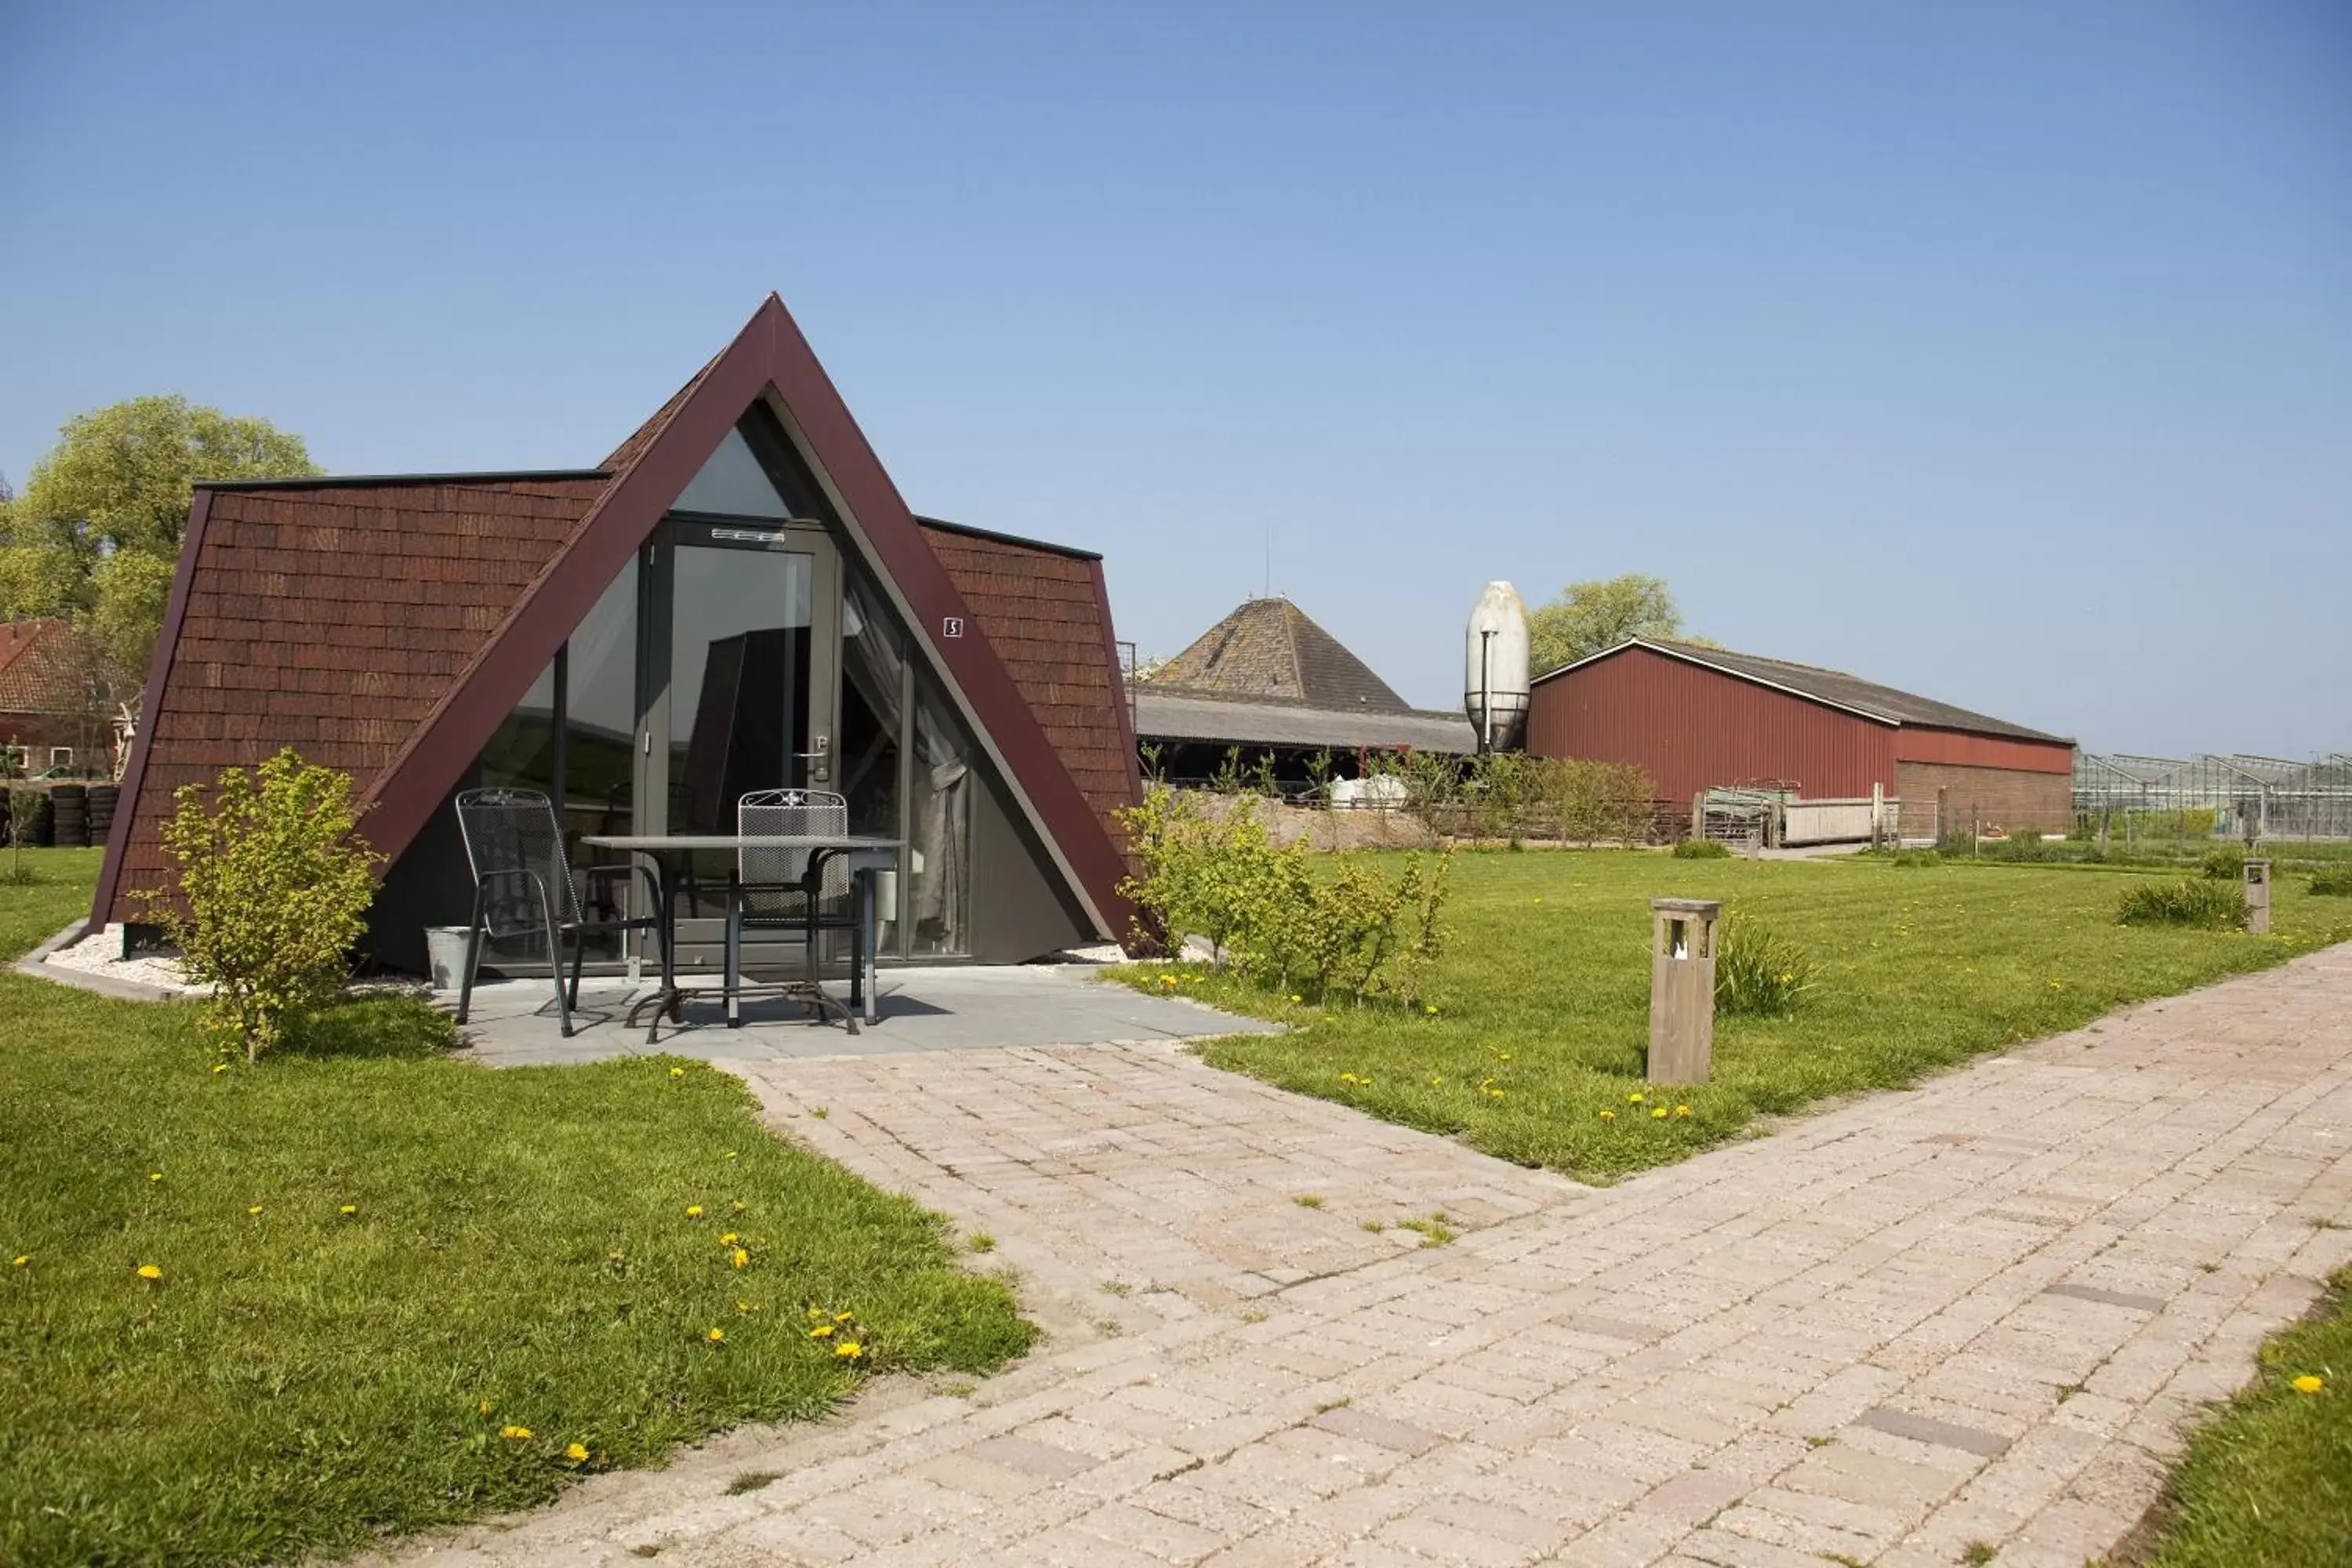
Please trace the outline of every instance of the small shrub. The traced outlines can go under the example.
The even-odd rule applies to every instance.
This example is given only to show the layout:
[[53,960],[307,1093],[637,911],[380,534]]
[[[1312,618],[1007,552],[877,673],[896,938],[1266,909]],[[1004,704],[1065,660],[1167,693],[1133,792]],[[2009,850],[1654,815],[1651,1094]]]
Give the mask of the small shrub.
[[1370,860],[1350,855],[1331,857],[1331,870],[1318,873],[1303,841],[1277,849],[1248,801],[1213,817],[1181,793],[1155,782],[1139,805],[1118,814],[1140,871],[1120,886],[1138,910],[1137,949],[1181,951],[1184,937],[1198,935],[1210,942],[1219,968],[1263,987],[1352,994],[1359,1002],[1380,997],[1412,1004],[1450,934],[1441,919],[1448,890],[1451,858],[1410,858],[1393,882]]
[[2241,884],[2199,878],[2183,878],[2173,881],[2142,884],[2128,890],[2119,903],[2116,921],[2122,925],[2148,925],[2162,924],[2212,931],[2240,930],[2245,926],[2250,913]]
[[2246,851],[2241,847],[2231,843],[2213,846],[2204,853],[2200,863],[2202,877],[2212,880],[2242,881]]
[[2313,876],[2309,885],[2311,894],[2322,896],[2352,897],[2352,865],[2322,870]]
[[1676,841],[1671,851],[1673,858],[1685,859],[1723,858],[1730,857],[1732,853],[1728,847],[1716,840],[1694,837]]
[[1735,916],[1726,920],[1718,931],[1716,962],[1716,1001],[1718,1013],[1735,1016],[1778,1016],[1795,1011],[1816,985],[1811,958],[1801,947],[1775,934],[1769,928]]
[[287,1029],[330,1002],[346,979],[348,957],[374,894],[373,867],[381,858],[358,839],[349,776],[306,763],[289,746],[249,774],[238,767],[223,771],[214,787],[217,808],[208,813],[203,786],[184,785],[175,794],[176,812],[162,829],[163,845],[179,867],[179,900],[154,890],[142,895],[182,954],[189,978],[213,990],[205,1014],[205,1028],[243,1047],[248,1062],[283,1041]]
[[1896,851],[1892,858],[1892,863],[1897,867],[1920,868],[1940,866],[1944,861],[1943,855],[1934,848],[1909,848]]

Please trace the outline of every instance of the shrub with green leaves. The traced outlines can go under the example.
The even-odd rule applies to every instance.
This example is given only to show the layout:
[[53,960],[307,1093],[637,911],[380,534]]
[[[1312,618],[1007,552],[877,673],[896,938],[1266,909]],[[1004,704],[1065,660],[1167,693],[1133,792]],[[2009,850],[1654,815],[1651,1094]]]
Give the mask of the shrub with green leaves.
[[1796,1010],[1816,985],[1815,970],[1806,950],[1774,932],[1769,927],[1734,915],[1726,919],[1718,931],[1716,958],[1716,1006],[1720,1015],[1780,1017]]
[[373,868],[381,858],[358,837],[350,778],[334,770],[308,763],[289,746],[251,773],[231,767],[218,775],[210,811],[203,786],[190,784],[175,793],[175,815],[162,826],[163,846],[179,867],[178,889],[141,893],[178,949],[189,977],[213,993],[205,1013],[205,1028],[243,1049],[248,1062],[283,1041],[287,1029],[335,996],[347,976],[349,957],[374,894]]
[[1891,863],[1898,867],[1910,868],[1924,868],[1938,866],[1944,863],[1944,856],[1936,848],[1907,848],[1896,851],[1891,858]]
[[2169,925],[2212,931],[2242,930],[2250,916],[2242,884],[2193,876],[2170,881],[2141,884],[2128,890],[2119,903],[2116,921],[2122,925]]
[[2309,892],[2321,896],[2352,897],[2352,865],[2318,871],[2312,877],[2309,886]]
[[1330,857],[1328,869],[1318,871],[1303,842],[1276,849],[1252,801],[1235,800],[1213,815],[1184,792],[1154,782],[1140,804],[1119,814],[1141,874],[1124,880],[1121,889],[1138,910],[1137,946],[1179,951],[1188,936],[1206,939],[1217,966],[1268,988],[1412,1002],[1446,941],[1442,918],[1448,886],[1450,855],[1440,854],[1432,867],[1414,856],[1392,882],[1371,860],[1349,854]]
[[1733,852],[1720,841],[1694,837],[1676,841],[1671,851],[1673,858],[1685,859],[1723,858],[1729,858]]

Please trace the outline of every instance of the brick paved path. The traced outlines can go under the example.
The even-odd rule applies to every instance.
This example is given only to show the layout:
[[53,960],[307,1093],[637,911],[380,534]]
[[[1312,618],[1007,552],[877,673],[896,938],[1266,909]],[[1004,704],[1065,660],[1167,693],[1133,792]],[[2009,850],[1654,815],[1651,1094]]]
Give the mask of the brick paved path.
[[[2115,1545],[2153,1498],[2182,1420],[2247,1377],[2258,1340],[2306,1309],[2326,1272],[2352,1258],[2352,946],[2120,1016],[1602,1191],[1583,1188],[1208,1068],[1164,1047],[979,1052],[751,1068],[781,1128],[995,1235],[1054,1342],[967,1398],[908,1383],[877,1388],[837,1425],[734,1434],[659,1472],[597,1478],[552,1509],[408,1553],[451,1565],[657,1562],[671,1564],[1345,1565],[1510,1564],[1940,1568],[1981,1541],[2003,1568],[2075,1568]],[[1436,1209],[1461,1236],[1444,1247],[1388,1223]],[[747,1470],[782,1472],[765,1488],[729,1497],[727,1482]]]

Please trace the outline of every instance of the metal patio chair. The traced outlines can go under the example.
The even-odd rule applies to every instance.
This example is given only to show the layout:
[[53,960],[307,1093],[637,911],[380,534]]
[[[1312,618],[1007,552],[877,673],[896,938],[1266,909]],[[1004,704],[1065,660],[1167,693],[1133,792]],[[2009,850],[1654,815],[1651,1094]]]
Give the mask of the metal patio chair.
[[[735,948],[740,950],[740,931],[746,929],[798,929],[803,932],[809,984],[815,984],[819,971],[818,933],[824,930],[849,930],[855,920],[848,858],[840,853],[827,855],[812,869],[812,850],[746,847],[739,852],[739,898],[730,916],[736,925]],[[742,836],[847,835],[848,804],[842,795],[806,789],[777,789],[747,793],[737,801],[737,832]]]
[[[455,1021],[467,1022],[484,941],[536,931],[546,940],[562,1037],[572,1036],[572,1011],[576,1008],[588,937],[637,931],[652,931],[662,941],[662,889],[657,879],[642,864],[591,867],[582,878],[571,868],[555,808],[547,795],[532,790],[491,788],[463,791],[455,803],[475,888],[465,967]],[[634,918],[618,915],[621,900],[607,889],[588,900],[614,918],[584,919],[582,882],[634,875],[643,876],[651,894],[650,913]],[[573,944],[569,990],[564,983],[562,943],[567,939]]]

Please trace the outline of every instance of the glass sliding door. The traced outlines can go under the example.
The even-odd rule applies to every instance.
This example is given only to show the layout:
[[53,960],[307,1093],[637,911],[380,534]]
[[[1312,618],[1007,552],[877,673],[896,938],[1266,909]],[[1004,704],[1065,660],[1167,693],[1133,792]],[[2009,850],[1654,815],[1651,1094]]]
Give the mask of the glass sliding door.
[[[732,833],[740,797],[754,791],[782,788],[836,789],[836,721],[841,602],[838,557],[821,528],[671,519],[653,545],[646,598],[650,623],[644,642],[649,694],[635,774],[640,831],[677,836]],[[731,855],[698,855],[680,900],[679,962],[686,970],[717,967],[724,888]]]

